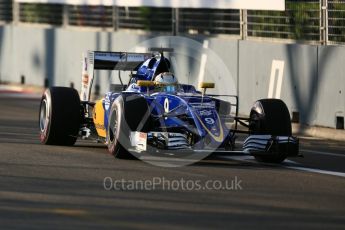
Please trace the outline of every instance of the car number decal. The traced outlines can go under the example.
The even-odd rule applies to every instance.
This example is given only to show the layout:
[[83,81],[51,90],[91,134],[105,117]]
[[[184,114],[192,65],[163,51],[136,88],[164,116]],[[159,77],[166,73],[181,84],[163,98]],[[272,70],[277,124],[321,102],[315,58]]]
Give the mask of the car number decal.
[[167,114],[170,110],[169,109],[169,99],[167,98],[165,98],[164,103],[164,110]]
[[209,125],[213,125],[215,122],[213,118],[210,118],[208,117],[204,119],[207,124]]

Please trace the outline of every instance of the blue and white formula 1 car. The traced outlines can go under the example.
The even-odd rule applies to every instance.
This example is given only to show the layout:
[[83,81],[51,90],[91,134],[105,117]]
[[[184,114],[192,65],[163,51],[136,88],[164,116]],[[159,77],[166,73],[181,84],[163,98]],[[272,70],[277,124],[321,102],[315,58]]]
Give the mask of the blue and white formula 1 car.
[[[43,144],[62,145],[73,145],[79,137],[86,139],[94,138],[106,144],[110,153],[119,158],[126,158],[130,156],[132,151],[141,152],[158,151],[178,154],[184,152],[197,152],[201,150],[229,152],[235,151],[235,141],[237,133],[244,133],[248,135],[240,151],[244,154],[251,154],[259,161],[279,163],[288,157],[298,156],[299,143],[297,138],[292,137],[290,115],[284,102],[277,99],[264,99],[256,101],[251,109],[249,118],[238,117],[238,100],[237,96],[224,95],[212,95],[206,94],[206,89],[215,87],[215,83],[203,82],[199,84],[200,92],[193,85],[179,84],[175,75],[171,73],[169,60],[163,56],[163,52],[172,50],[162,49],[153,49],[151,53],[106,52],[90,51],[83,54],[82,88],[80,94],[73,88],[59,87],[52,87],[46,90],[41,99],[39,120],[40,132],[40,139]],[[94,77],[94,71],[99,69],[112,70],[131,71],[130,79],[127,85],[122,85],[120,90],[109,92],[101,99],[95,102],[90,101],[91,90]],[[234,103],[220,99],[220,96],[227,96],[234,99]],[[248,128],[245,132],[237,128],[238,123]],[[228,123],[232,120],[234,124],[230,127]],[[236,110],[231,113],[232,107]]]

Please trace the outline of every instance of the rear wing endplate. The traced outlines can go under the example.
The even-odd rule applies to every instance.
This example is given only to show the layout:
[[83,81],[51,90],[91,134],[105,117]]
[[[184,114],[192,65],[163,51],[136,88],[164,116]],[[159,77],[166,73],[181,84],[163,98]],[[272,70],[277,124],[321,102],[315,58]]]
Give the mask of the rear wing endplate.
[[114,70],[131,71],[135,71],[141,64],[153,55],[150,53],[140,53],[118,52],[114,52],[92,51],[88,51],[83,53],[82,68],[82,86],[80,96],[81,101],[89,101],[90,99],[91,90],[94,76],[94,70]]

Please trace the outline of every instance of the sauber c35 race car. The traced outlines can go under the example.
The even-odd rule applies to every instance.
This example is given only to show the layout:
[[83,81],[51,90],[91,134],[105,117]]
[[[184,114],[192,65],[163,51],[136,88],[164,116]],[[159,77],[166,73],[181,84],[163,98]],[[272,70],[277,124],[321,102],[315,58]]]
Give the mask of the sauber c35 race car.
[[[107,145],[109,152],[118,158],[129,158],[132,152],[167,152],[178,155],[184,152],[193,152],[204,151],[229,153],[236,152],[253,155],[258,161],[279,163],[288,157],[299,156],[299,143],[298,138],[292,136],[290,116],[288,109],[284,102],[278,99],[262,99],[255,102],[248,118],[238,116],[238,97],[230,95],[212,95],[206,93],[206,89],[215,87],[215,83],[203,82],[199,84],[200,92],[192,85],[178,83],[176,76],[171,72],[169,59],[164,56],[163,52],[172,52],[169,48],[153,48],[150,53],[109,52],[89,51],[83,54],[82,88],[80,94],[74,88],[60,87],[50,87],[44,93],[41,100],[39,116],[40,139],[41,143],[49,145],[73,145],[78,138],[97,140]],[[113,90],[97,101],[91,101],[91,92],[94,75],[94,71],[99,69],[125,71],[130,71],[128,84],[120,86],[120,90]],[[235,150],[235,140],[238,133],[243,133],[247,135],[241,150]],[[246,130],[238,129],[238,124],[245,126]],[[223,100],[220,96],[229,98],[233,100]]]

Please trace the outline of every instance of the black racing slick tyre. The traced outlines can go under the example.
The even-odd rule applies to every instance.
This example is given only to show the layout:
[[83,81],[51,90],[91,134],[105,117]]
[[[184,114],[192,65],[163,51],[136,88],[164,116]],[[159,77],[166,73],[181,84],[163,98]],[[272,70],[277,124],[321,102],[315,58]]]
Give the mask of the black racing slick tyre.
[[[251,110],[250,115],[250,119],[249,130],[251,134],[260,135],[286,136],[291,136],[292,132],[290,114],[288,109],[286,105],[282,100],[278,99],[262,99],[255,102]],[[278,153],[278,154],[254,156],[257,160],[261,162],[274,163],[280,163],[285,160],[287,156],[286,153]]]
[[112,105],[109,118],[107,132],[107,142],[109,153],[112,154],[115,158],[128,159],[133,157],[128,150],[131,148],[130,139],[130,132],[135,131],[148,132],[150,125],[150,114],[149,107],[147,103],[146,99],[138,95],[132,94],[123,94],[117,97]]
[[51,87],[45,91],[41,99],[39,117],[40,139],[41,143],[49,145],[60,145],[69,146],[73,145],[76,141],[81,121],[81,105],[79,96],[78,92],[74,89],[65,87]]

